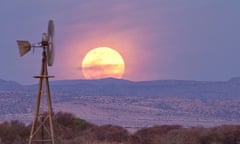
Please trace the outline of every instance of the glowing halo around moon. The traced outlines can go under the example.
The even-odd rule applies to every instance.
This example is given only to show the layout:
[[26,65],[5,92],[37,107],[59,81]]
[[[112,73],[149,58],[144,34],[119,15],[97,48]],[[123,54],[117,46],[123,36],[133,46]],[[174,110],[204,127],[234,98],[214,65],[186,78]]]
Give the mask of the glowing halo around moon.
[[83,74],[86,79],[98,79],[110,77],[115,78],[122,78],[123,75],[125,70],[125,63],[123,57],[115,50],[111,48],[107,47],[101,47],[90,50],[83,59],[82,64],[82,70]]

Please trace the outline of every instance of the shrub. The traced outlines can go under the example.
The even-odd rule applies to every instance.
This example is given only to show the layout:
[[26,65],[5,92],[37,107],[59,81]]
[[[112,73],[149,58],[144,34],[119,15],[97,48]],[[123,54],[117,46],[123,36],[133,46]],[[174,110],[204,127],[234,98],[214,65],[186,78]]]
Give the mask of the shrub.
[[94,138],[99,141],[110,142],[127,142],[129,138],[129,134],[127,130],[119,126],[108,125],[104,125],[102,126],[96,127],[92,129],[91,130],[93,137]]
[[182,127],[178,125],[163,125],[161,126],[155,126],[147,128],[145,128],[141,129],[134,134],[135,138],[135,142],[134,143],[138,142],[140,144],[159,144],[163,141],[163,137],[165,137],[169,131],[175,130],[177,129],[181,129]]

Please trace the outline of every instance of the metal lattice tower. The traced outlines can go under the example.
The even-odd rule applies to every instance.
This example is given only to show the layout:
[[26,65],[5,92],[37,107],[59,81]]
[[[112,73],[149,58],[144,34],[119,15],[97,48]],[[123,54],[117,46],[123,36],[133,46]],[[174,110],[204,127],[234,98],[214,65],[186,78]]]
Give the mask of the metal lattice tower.
[[[48,74],[47,67],[46,54],[46,50],[47,49],[43,48],[42,61],[42,65],[41,72],[39,76],[34,76],[34,78],[39,78],[38,94],[37,97],[35,111],[30,135],[28,144],[32,144],[36,142],[37,144],[40,143],[42,144],[47,143],[55,144],[54,138],[53,119],[53,112],[51,98],[50,88],[48,79],[53,77],[55,76],[49,76]],[[47,110],[43,109],[45,108],[45,100],[47,103]]]

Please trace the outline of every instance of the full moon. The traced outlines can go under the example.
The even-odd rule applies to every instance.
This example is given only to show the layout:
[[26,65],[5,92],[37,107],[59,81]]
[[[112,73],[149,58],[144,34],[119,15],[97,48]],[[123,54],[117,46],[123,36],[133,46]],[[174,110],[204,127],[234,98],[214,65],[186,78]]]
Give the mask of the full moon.
[[123,75],[125,70],[125,65],[123,57],[120,54],[120,53],[115,50],[111,48],[105,47],[101,47],[90,50],[83,59],[82,64],[82,70],[83,74],[86,79],[98,79],[110,77],[117,78],[122,78]]

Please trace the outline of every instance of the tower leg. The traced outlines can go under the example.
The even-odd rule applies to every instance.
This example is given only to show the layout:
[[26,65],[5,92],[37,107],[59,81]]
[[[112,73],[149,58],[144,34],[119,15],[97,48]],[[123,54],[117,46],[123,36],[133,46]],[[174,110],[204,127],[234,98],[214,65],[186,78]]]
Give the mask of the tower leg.
[[53,119],[52,118],[53,114],[52,105],[50,91],[48,77],[46,83],[46,88],[48,99],[48,112],[49,118],[50,130],[51,134],[52,144],[55,144],[54,140],[54,136],[53,123]]
[[29,140],[29,144],[32,144],[32,141],[34,137],[34,132],[36,131],[36,127],[38,122],[39,115],[40,103],[42,91],[43,84],[43,80],[42,77],[39,81],[38,95],[37,97],[35,111],[34,115],[34,119],[32,125],[30,136]]

